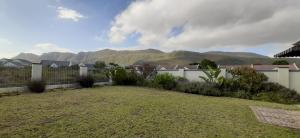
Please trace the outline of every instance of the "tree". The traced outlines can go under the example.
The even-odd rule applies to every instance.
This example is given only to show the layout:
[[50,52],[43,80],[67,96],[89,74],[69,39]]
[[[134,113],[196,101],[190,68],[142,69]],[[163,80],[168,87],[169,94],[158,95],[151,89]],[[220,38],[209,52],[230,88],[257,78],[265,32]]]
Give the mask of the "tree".
[[155,66],[153,65],[147,64],[143,64],[142,68],[143,72],[142,70],[143,74],[143,75],[146,79],[151,73],[153,73],[154,70],[155,72]]
[[116,67],[120,66],[117,64],[112,62],[108,64],[111,66]]
[[98,69],[102,69],[106,67],[106,65],[104,61],[97,61],[94,66],[94,67]]
[[217,68],[217,64],[214,62],[210,60],[206,59],[205,59],[201,61],[199,68],[202,69],[210,69],[207,67],[211,67],[212,69],[216,69]]
[[277,60],[272,63],[274,65],[289,65],[289,62],[286,60]]

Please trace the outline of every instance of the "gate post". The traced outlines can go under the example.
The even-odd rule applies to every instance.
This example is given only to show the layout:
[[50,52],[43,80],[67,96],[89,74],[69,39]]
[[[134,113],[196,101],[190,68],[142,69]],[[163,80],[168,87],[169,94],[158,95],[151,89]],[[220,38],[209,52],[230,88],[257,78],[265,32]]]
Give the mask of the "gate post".
[[32,81],[41,81],[42,79],[42,64],[38,63],[33,63],[32,65],[31,80]]
[[80,72],[79,70],[80,75],[79,73],[80,77],[84,77],[88,76],[88,67],[84,66],[80,66]]

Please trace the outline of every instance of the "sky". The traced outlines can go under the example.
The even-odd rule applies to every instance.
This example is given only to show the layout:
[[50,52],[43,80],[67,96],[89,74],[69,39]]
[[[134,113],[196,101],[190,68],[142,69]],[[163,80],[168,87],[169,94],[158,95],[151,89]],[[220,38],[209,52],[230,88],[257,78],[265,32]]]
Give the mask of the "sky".
[[212,51],[251,52],[271,56],[288,48],[295,42],[300,40],[300,0],[261,0],[257,1],[249,0],[139,0],[0,0],[0,58],[10,58],[15,56],[22,52],[27,53],[41,54],[47,52],[79,52],[94,51],[104,49],[127,50],[146,49],[150,48],[157,49],[168,52],[175,50],[187,50],[201,52]]

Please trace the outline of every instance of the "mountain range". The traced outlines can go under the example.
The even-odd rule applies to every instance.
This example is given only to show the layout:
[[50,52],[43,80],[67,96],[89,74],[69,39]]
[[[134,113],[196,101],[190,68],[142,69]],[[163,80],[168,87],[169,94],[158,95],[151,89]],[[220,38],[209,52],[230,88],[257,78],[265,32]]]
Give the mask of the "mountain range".
[[[68,61],[75,63],[94,63],[97,61],[104,61],[108,63],[112,62],[121,65],[128,65],[146,63],[158,64],[175,65],[173,64],[185,65],[196,62],[200,62],[204,59],[208,59],[214,61],[220,65],[233,65],[256,64],[271,64],[276,59],[254,53],[242,52],[228,52],[214,51],[202,53],[189,51],[181,51],[165,52],[158,50],[154,49],[138,50],[122,50],[120,51],[108,49],[92,52],[69,53],[55,52],[45,53],[41,55],[37,55],[30,53],[21,53],[13,59],[23,59],[28,60],[32,62],[39,62],[42,60]],[[285,60],[287,60],[291,63],[295,63],[300,64],[300,59],[289,58]]]

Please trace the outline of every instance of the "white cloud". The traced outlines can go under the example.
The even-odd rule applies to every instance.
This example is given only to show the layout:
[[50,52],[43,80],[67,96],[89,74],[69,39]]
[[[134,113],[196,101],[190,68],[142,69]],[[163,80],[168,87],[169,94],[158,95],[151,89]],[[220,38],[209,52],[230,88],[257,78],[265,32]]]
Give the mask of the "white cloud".
[[55,44],[49,43],[41,43],[34,45],[32,48],[32,50],[28,51],[28,53],[32,53],[40,55],[44,53],[53,52],[73,52],[69,49],[60,47]]
[[[162,49],[185,49],[231,47],[253,47],[273,43],[282,44],[291,43],[300,39],[300,0],[262,0],[258,1],[248,0],[165,0],[140,0],[134,2],[126,9],[115,18],[109,33],[109,38],[112,43],[122,43],[130,34],[137,33],[141,34],[138,42],[143,46],[158,46]],[[182,33],[176,36],[168,36],[174,27],[183,27]]]
[[63,19],[67,19],[72,20],[76,22],[85,17],[85,16],[78,12],[74,10],[63,7],[58,7],[57,10],[58,14],[58,18]]

